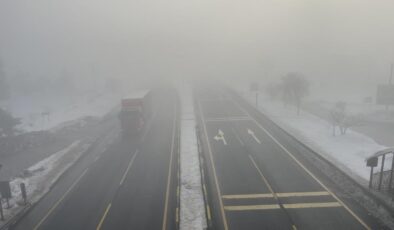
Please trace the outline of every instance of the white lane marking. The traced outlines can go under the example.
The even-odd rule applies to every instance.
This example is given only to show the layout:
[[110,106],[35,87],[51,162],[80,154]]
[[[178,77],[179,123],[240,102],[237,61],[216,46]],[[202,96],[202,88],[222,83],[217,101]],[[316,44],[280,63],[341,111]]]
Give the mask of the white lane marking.
[[292,159],[309,175],[321,186],[328,192],[347,210],[349,214],[355,218],[363,227],[369,230],[372,229],[359,217],[341,200],[322,182],[310,171],[286,148],[274,137],[253,117],[246,110],[240,106],[238,102],[234,101],[234,105],[235,104],[251,118],[255,124],[271,138],[288,156]]
[[120,182],[120,187],[123,184],[132,165],[133,163],[135,158],[139,152],[139,150],[136,150],[134,154],[130,160],[127,168],[124,173]]
[[244,143],[234,128],[232,128],[232,130],[237,139],[241,144],[242,146],[246,145]]
[[248,117],[224,117],[222,118],[214,118],[206,119],[205,122],[218,122],[235,121],[250,121],[250,118]]
[[39,222],[34,228],[34,230],[37,230],[44,222],[53,212],[65,198],[73,189],[87,172],[89,168],[87,168],[72,184],[66,191],[62,196],[51,208],[48,212]]
[[156,109],[152,117],[148,122],[145,131],[142,136],[141,138],[141,142],[144,142],[144,140],[151,129],[152,124],[156,118],[157,116],[157,111]]
[[247,131],[249,135],[251,135],[256,142],[260,144],[261,144],[261,142],[257,137],[254,132],[255,131],[250,130],[252,129],[247,129],[249,130]]
[[220,129],[219,128],[218,133],[215,137],[214,135],[214,139],[217,141],[222,141],[224,145],[227,145],[227,141],[225,139],[223,131]]
[[203,113],[201,103],[202,102],[198,101],[198,109],[201,117],[204,135],[206,140],[208,149],[208,153],[213,173],[214,180],[217,193],[218,193],[218,198],[220,207],[221,215],[224,227],[224,230],[228,230],[227,218],[225,213],[224,208],[223,202],[221,198],[221,192],[220,187],[219,185],[214,161],[213,156],[211,145],[209,139],[208,133],[206,128],[206,124]]
[[99,155],[95,157],[94,162],[95,162],[101,158],[101,155]]

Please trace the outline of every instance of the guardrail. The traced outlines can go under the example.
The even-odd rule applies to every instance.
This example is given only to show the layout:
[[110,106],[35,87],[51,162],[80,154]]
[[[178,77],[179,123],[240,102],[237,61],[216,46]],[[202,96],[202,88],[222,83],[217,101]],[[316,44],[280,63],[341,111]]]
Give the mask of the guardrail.
[[33,205],[29,203],[21,209],[18,213],[11,218],[6,221],[5,224],[0,227],[0,230],[8,230],[23,217],[32,206]]

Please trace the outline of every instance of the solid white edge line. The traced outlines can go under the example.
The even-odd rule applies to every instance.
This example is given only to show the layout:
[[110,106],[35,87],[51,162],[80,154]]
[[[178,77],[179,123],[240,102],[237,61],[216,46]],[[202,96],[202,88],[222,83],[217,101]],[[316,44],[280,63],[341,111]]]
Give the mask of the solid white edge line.
[[134,154],[130,160],[127,168],[124,173],[120,182],[120,187],[123,184],[132,165],[133,163],[135,158],[139,152],[139,150],[136,150]]

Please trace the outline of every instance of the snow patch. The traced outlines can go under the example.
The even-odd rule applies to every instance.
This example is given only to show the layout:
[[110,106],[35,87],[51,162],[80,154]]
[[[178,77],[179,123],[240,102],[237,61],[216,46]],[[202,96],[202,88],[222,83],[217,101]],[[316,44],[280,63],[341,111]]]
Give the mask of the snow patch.
[[39,131],[52,129],[64,123],[85,117],[93,116],[94,117],[102,117],[120,104],[121,95],[112,94],[96,93],[88,93],[80,95],[58,96],[39,95],[14,97],[7,101],[0,104],[0,106],[11,112],[13,116],[21,119],[21,124],[18,128],[23,132]]
[[182,115],[181,124],[181,189],[180,193],[181,197],[180,208],[180,230],[200,230],[206,228],[207,225],[206,220],[203,193],[201,182],[201,174],[196,132],[196,123],[195,119],[192,95],[190,87],[182,88],[180,92],[181,94]]
[[[312,148],[317,150],[317,152],[340,168],[362,184],[366,184],[369,179],[370,168],[366,166],[366,159],[378,151],[388,148],[377,143],[371,138],[365,135],[349,130],[346,135],[332,135],[332,125],[327,121],[309,113],[304,111],[298,116],[293,106],[285,106],[281,103],[277,101],[273,101],[264,96],[259,95],[259,110],[268,116],[280,126]],[[251,104],[255,105],[255,93],[244,93],[243,95]],[[391,166],[391,157],[389,157],[386,162],[387,167]]]
[[6,210],[7,205],[3,203],[5,218],[7,220],[23,208],[22,196],[19,184],[24,183],[26,187],[27,197],[28,202],[32,204],[36,202],[48,192],[51,187],[58,179],[72,164],[76,162],[82,154],[90,146],[87,144],[81,146],[81,141],[76,141],[64,149],[55,153],[23,171],[21,175],[15,178],[10,181],[11,190],[13,198],[12,197],[9,201],[11,208]]

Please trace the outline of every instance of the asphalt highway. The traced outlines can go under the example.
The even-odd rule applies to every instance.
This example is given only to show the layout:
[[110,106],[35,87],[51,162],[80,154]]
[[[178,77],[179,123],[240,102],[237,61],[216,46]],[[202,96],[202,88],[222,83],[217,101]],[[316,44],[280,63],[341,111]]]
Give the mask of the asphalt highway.
[[308,151],[286,137],[285,133],[274,127],[265,117],[244,101],[228,92],[213,88],[200,88],[195,91],[200,134],[202,138],[204,151],[207,194],[211,203],[207,208],[210,214],[209,218],[213,229],[246,229],[250,230],[259,229],[325,229],[329,230],[370,229],[384,229],[369,213],[354,202],[350,196],[338,195],[340,189],[335,187],[328,178],[311,165],[304,164],[297,151]]
[[178,101],[177,94],[172,90],[165,90],[160,92],[157,98],[157,106],[151,121],[147,123],[143,134],[139,137],[117,138],[111,146],[101,154],[88,153],[68,171],[43,199],[36,205],[32,209],[13,229],[20,230],[32,229],[55,230],[123,229],[178,229],[179,219],[179,199],[177,194],[179,169],[179,162]]

